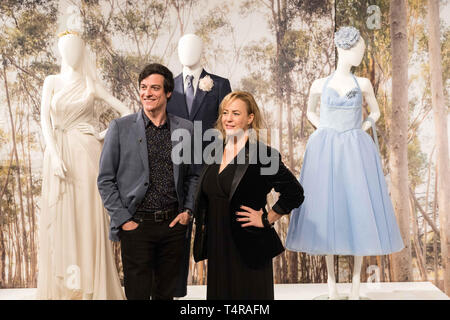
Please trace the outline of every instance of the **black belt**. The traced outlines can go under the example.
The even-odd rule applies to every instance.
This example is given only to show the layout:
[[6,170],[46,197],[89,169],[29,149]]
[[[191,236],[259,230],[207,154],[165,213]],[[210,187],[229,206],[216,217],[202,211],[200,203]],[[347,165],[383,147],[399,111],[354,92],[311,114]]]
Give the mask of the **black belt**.
[[134,214],[133,219],[134,220],[138,220],[135,222],[150,221],[157,222],[161,222],[169,220],[174,218],[178,215],[178,211],[176,207],[175,207],[167,209],[154,211],[138,211]]

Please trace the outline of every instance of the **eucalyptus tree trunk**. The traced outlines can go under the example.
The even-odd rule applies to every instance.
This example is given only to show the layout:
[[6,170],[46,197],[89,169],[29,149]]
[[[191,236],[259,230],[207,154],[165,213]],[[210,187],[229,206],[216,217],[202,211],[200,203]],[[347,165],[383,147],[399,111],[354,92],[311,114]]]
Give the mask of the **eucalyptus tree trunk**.
[[411,254],[410,215],[408,180],[407,138],[408,122],[408,60],[407,17],[406,0],[392,0],[390,4],[390,25],[392,56],[392,108],[390,120],[389,151],[389,161],[391,180],[391,195],[400,230],[405,246],[403,250],[392,255],[392,262],[394,281],[412,281],[412,259]]
[[440,30],[439,1],[433,0],[428,0],[429,53],[431,84],[432,102],[434,114],[435,135],[437,150],[437,164],[439,172],[438,187],[438,208],[440,227],[441,251],[444,275],[444,290],[448,296],[450,293],[450,221],[449,217],[450,207],[450,175],[447,124],[448,112],[444,102],[442,75],[442,68],[440,44]]

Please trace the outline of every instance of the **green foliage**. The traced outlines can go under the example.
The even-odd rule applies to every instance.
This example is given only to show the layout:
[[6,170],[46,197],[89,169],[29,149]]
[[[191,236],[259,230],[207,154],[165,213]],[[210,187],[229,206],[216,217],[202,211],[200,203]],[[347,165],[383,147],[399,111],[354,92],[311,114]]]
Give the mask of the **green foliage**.
[[293,8],[302,12],[308,16],[314,16],[319,17],[327,15],[332,9],[333,1],[325,0],[294,0],[289,3]]
[[196,28],[195,30],[195,34],[202,38],[205,44],[206,45],[210,44],[212,40],[212,34],[213,34],[228,24],[228,21],[226,17],[227,11],[227,7],[223,8],[222,6],[218,6],[210,11],[208,15],[198,20],[194,23]]
[[9,0],[1,2],[0,9],[0,18],[4,23],[0,29],[0,44],[2,57],[9,71],[17,74],[18,83],[9,83],[10,90],[14,91],[16,86],[27,88],[18,95],[22,99],[27,99],[29,104],[35,106],[32,115],[35,120],[39,122],[39,108],[37,108],[40,98],[40,90],[45,76],[58,70],[51,48],[55,39],[55,26],[57,19],[57,1],[13,1]]
[[282,59],[280,59],[280,67],[283,73],[287,74],[293,70],[295,66],[302,63],[306,60],[308,56],[309,46],[311,39],[306,33],[305,31],[299,30],[289,30],[285,33],[281,43],[282,51]]
[[424,181],[424,174],[426,167],[427,162],[427,158],[425,154],[421,150],[419,139],[416,136],[408,145],[408,166],[409,182],[411,186],[412,190],[414,190],[416,186],[421,185]]
[[[15,81],[8,81],[8,87],[12,111],[14,115],[16,134],[16,146],[12,146],[11,132],[1,131],[0,143],[5,139],[7,143],[2,144],[3,154],[11,152],[4,149],[12,150],[13,147],[23,149],[35,150],[39,149],[36,137],[32,132],[30,137],[21,135],[19,129],[27,126],[25,120],[30,113],[36,123],[30,127],[39,127],[39,112],[40,92],[44,77],[50,73],[56,73],[58,69],[51,48],[55,39],[55,26],[57,19],[58,1],[21,1],[5,0],[0,3],[0,18],[3,23],[0,29],[0,41],[2,58],[8,73],[16,75]],[[5,198],[1,199],[3,206],[2,210],[5,212],[9,210],[8,204],[17,188],[14,184],[18,173],[18,163],[12,163],[8,186],[5,186]],[[22,179],[26,179],[26,155],[19,152],[19,157]],[[9,167],[9,161],[2,163],[2,170],[0,175],[3,187]],[[40,194],[40,184],[33,185],[34,196]],[[28,109],[23,109],[24,105],[28,105]],[[22,184],[26,185],[28,181],[24,180]],[[8,192],[12,192],[9,197]],[[36,177],[34,180],[39,181]]]
[[22,10],[34,10],[38,8],[44,11],[53,10],[55,2],[46,0],[2,0],[0,3],[0,11],[1,15],[6,14],[10,15],[14,12],[18,12]]
[[[256,101],[258,101],[261,108],[274,95],[276,90],[273,81],[271,67],[274,61],[275,49],[273,44],[268,39],[263,39],[258,42],[252,42],[244,47],[242,57],[248,72],[247,76],[241,78],[239,89],[250,92],[255,96]],[[276,117],[274,113],[268,113],[263,115],[267,124],[274,122]]]
[[56,59],[53,57],[47,57],[49,58],[45,60],[31,61],[29,66],[29,70],[38,77],[38,78],[43,79],[47,76],[53,74],[57,74],[60,70],[60,66],[56,63]]
[[263,74],[259,72],[256,72],[252,73],[248,76],[241,79],[240,85],[240,89],[249,92],[258,97],[260,97],[264,96],[268,94],[270,90],[271,83],[265,79]]
[[258,0],[242,0],[241,2],[240,0],[239,12],[242,17],[244,17],[244,18],[253,13],[258,9]]
[[[54,33],[53,25],[56,23],[57,17],[56,18],[57,8],[53,1],[47,1],[45,6],[37,7],[37,5],[40,1],[33,2],[31,1],[7,1],[9,4],[2,2],[0,9],[0,13],[8,23],[3,26],[2,31],[5,43],[9,46],[2,49],[11,54],[16,54],[21,56],[26,55],[35,55],[41,52],[43,48],[47,48],[50,44],[49,41]],[[21,5],[18,3],[24,3]]]
[[243,52],[243,60],[247,69],[251,72],[255,72],[255,71],[268,73],[268,71],[276,53],[274,45],[267,39],[263,39],[258,42],[253,41],[244,47]]
[[151,61],[159,62],[158,59],[148,60],[143,57],[122,53],[118,53],[110,57],[106,57],[104,56],[99,59],[100,68],[103,72],[102,76],[104,80],[108,82],[113,94],[120,99],[125,99],[127,91],[130,87],[133,88],[133,84],[137,89],[138,75],[142,68],[142,66]]
[[[98,58],[99,74],[115,97],[127,104],[132,108],[136,110],[140,105],[138,97],[138,87],[137,83],[138,75],[144,66],[151,62],[167,63],[170,58],[173,48],[168,44],[165,50],[161,49],[163,41],[162,37],[167,36],[172,37],[174,30],[173,25],[170,19],[170,9],[176,6],[180,11],[187,6],[191,6],[195,1],[169,1],[156,0],[146,1],[130,0],[113,3],[109,1],[84,1],[80,9],[82,13],[85,29],[83,36],[96,53]],[[101,113],[100,122],[106,121],[115,113],[109,110]]]
[[203,39],[203,53],[202,64],[208,69],[212,69],[219,64],[231,71],[239,58],[239,50],[235,35],[235,28],[230,19],[230,17],[233,11],[233,4],[223,3],[212,8],[197,16],[193,23],[194,29],[194,33]]
[[121,35],[127,37],[134,33],[142,42],[143,37],[148,37],[153,40],[157,38],[166,14],[166,5],[164,1],[127,1],[123,9],[119,10],[120,14],[114,15],[112,18],[112,23],[111,28],[112,28]]
[[[225,3],[215,7],[210,10],[203,16],[199,18],[194,21],[195,34],[202,38],[204,45],[204,58],[208,60],[211,56],[215,56],[220,55],[222,48],[220,42],[216,43],[214,42],[219,38],[227,35],[227,33],[232,32],[231,24],[228,16],[230,12],[230,7]],[[214,52],[210,52],[209,48],[214,47]]]

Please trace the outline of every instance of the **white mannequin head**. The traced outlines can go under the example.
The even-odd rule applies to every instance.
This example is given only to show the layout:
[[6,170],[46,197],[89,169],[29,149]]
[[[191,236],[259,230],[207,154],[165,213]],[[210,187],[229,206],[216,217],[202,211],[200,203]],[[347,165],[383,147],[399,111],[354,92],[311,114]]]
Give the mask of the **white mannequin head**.
[[84,41],[78,35],[74,34],[68,34],[61,36],[58,42],[58,46],[60,53],[62,57],[62,64],[65,64],[71,68],[75,69],[79,66],[83,56],[85,48]]
[[365,49],[365,43],[362,37],[359,37],[359,39],[357,42],[353,47],[349,49],[345,49],[338,47],[337,46],[338,55],[338,59],[339,59],[338,63],[342,63],[346,65],[354,66],[358,66],[361,62],[364,55]]
[[178,53],[179,59],[182,65],[190,68],[194,68],[200,65],[203,49],[203,43],[202,39],[198,36],[194,34],[186,34],[180,38],[178,45]]
[[73,75],[71,71],[75,71],[75,73],[80,75],[86,79],[86,84],[89,92],[94,92],[95,89],[96,73],[95,59],[90,53],[82,38],[78,34],[70,33],[66,33],[59,38],[58,47],[62,58],[61,65],[61,74],[72,77]]

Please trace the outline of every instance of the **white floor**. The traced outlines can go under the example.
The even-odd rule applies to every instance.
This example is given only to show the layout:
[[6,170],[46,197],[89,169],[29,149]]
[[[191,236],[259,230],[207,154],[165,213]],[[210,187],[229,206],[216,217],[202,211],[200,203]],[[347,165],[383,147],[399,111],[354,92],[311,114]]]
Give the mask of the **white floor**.
[[[379,300],[450,300],[450,298],[446,295],[430,282],[397,282],[395,283],[362,283],[360,290],[362,299]],[[275,287],[275,300],[315,300],[313,299],[323,300],[327,299],[327,284],[277,284]],[[36,289],[0,289],[0,300],[34,300],[34,296]],[[188,295],[180,300],[205,300],[206,296],[206,286],[188,286]],[[351,283],[338,283],[338,292],[344,297],[350,290]]]

